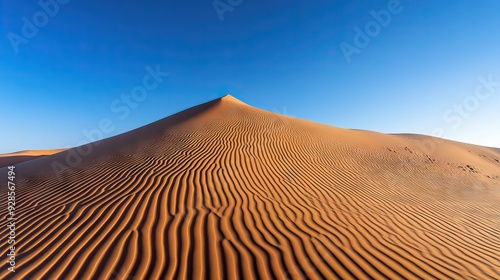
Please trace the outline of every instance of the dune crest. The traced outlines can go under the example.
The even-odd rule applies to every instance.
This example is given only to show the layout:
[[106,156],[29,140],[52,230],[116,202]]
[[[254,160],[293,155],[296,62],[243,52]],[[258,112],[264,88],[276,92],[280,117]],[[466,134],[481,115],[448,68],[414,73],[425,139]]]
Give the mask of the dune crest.
[[[275,114],[248,105],[229,95],[184,111],[133,131],[104,140],[79,165],[72,167],[58,178],[50,166],[55,161],[65,163],[69,150],[16,165],[18,230],[17,247],[19,255],[15,279],[496,279],[500,274],[500,152],[496,149],[421,136],[380,134],[375,132],[348,130]],[[1,262],[0,279],[10,278],[6,262]],[[0,184],[5,182],[6,168],[0,168]],[[0,202],[1,211],[8,208],[5,199]],[[7,245],[5,237],[0,243],[6,251]],[[434,146],[432,153],[424,147]],[[5,226],[1,234],[8,235]]]

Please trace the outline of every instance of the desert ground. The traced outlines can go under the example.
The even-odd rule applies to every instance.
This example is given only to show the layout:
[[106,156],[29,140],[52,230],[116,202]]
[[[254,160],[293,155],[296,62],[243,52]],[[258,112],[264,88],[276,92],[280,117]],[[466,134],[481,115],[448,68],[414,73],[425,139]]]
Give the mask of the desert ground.
[[[500,150],[420,135],[390,135],[368,131],[343,129],[265,111],[246,104],[230,96],[225,96],[129,132],[81,147],[41,155],[35,152],[0,157],[1,166],[16,163],[16,251],[16,273],[7,271],[7,237],[0,240],[4,258],[0,266],[0,279],[342,279],[500,279]],[[8,167],[1,167],[0,184],[6,185]],[[0,206],[3,217],[7,216],[7,199],[1,199]],[[80,162],[73,155],[86,151]],[[8,236],[8,228],[2,227],[1,236]],[[7,198],[7,190],[2,186],[1,195]]]

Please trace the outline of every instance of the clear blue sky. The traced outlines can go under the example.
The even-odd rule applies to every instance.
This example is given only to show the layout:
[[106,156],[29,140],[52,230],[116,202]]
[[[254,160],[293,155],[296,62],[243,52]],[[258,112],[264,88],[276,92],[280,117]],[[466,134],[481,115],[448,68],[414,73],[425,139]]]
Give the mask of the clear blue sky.
[[[495,0],[469,1],[409,1],[292,1],[222,0],[217,2],[218,12],[212,1],[171,1],[167,0],[123,1],[41,0],[48,5],[45,9],[36,1],[20,1],[0,0],[0,103],[0,153],[29,149],[45,149],[77,146],[85,138],[81,131],[97,128],[104,117],[111,120],[115,128],[107,137],[137,128],[187,108],[229,93],[248,104],[261,108],[339,127],[373,130],[386,133],[411,132],[432,135],[439,129],[450,139],[485,145],[500,147],[500,16],[500,2]],[[151,90],[126,116],[124,111],[117,112],[117,108],[125,104],[120,98],[142,84],[148,73],[146,67],[156,68],[158,64],[161,71],[170,73],[157,87],[153,88],[154,80],[147,80]],[[480,83],[478,77],[493,81]],[[369,42],[360,39],[368,35]]]

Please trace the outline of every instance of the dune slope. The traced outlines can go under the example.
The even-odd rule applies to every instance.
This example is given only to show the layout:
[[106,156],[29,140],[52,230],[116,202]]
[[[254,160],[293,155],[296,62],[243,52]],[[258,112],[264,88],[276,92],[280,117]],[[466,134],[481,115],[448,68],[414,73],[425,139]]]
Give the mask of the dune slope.
[[[226,96],[130,132],[101,141],[81,161],[69,167],[67,160],[74,149],[17,165],[17,252],[16,279],[498,279],[500,269],[500,153],[494,149],[417,135],[388,135],[366,131],[347,130],[267,112],[247,105],[230,96]],[[7,262],[1,261],[0,278],[12,277],[7,270]],[[69,169],[54,172],[53,162],[64,164]],[[0,181],[4,186],[7,169],[0,167]],[[8,246],[4,237],[0,242],[5,257]],[[3,198],[0,208],[5,218],[7,205]],[[3,227],[0,234],[7,236],[7,229]],[[3,187],[1,196],[7,197]]]

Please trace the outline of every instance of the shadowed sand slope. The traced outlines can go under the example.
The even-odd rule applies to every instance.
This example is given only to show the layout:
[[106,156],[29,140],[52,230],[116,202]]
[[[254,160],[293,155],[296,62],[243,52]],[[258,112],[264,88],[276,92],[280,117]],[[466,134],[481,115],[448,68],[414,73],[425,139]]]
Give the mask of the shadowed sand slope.
[[[247,105],[230,96],[226,96],[130,132],[95,143],[82,161],[56,175],[52,168],[54,161],[68,166],[66,160],[75,149],[17,165],[17,252],[16,279],[498,279],[500,274],[500,154],[498,150],[418,135],[386,135],[374,132],[347,130],[267,112]],[[1,261],[0,278],[8,278],[7,262]],[[0,168],[1,183],[5,184],[7,168]],[[6,199],[1,199],[0,207],[6,217]],[[8,247],[4,237],[1,241],[4,257]],[[9,235],[4,226],[2,236]],[[3,187],[1,196],[7,197]]]

